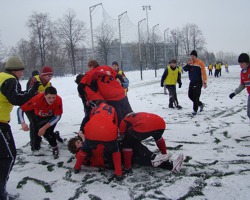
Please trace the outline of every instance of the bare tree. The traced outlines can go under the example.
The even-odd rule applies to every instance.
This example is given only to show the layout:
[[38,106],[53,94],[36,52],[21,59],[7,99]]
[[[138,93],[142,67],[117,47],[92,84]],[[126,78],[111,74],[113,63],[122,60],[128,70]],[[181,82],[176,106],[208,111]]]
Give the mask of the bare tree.
[[190,31],[191,33],[190,28],[191,30],[190,25],[191,24],[187,24],[183,27],[182,32],[182,42],[184,51],[187,56],[188,56],[191,51],[191,35]]
[[173,45],[172,49],[173,47],[174,57],[176,59],[178,59],[179,54],[179,50],[181,43],[181,37],[182,35],[180,31],[178,30],[180,29],[175,29],[170,31],[171,36],[170,37]]
[[77,47],[84,41],[85,37],[85,32],[84,30],[85,26],[83,22],[79,20],[76,19],[76,13],[71,9],[70,8],[64,16],[62,20],[60,18],[58,21],[58,29],[57,33],[59,40],[62,40],[67,50],[67,51],[70,55],[70,59],[72,67],[72,73],[76,75],[76,57]]
[[202,33],[202,32],[197,25],[193,24],[187,24],[183,27],[182,32],[182,42],[183,48],[185,52],[186,55],[188,56],[192,49],[193,50],[197,50],[199,51],[204,50],[205,46],[205,39]]
[[107,24],[102,23],[96,30],[96,33],[99,33],[96,35],[97,45],[97,51],[98,55],[104,64],[108,64],[108,57],[111,51],[111,48],[115,41],[115,32],[111,26]]
[[[39,56],[38,52],[34,47],[34,46],[31,41],[27,41],[23,39],[21,39],[17,44],[16,51],[17,55],[19,55],[23,61],[26,67],[25,74],[25,76],[28,71],[31,71],[35,69],[38,69],[39,63],[38,65]],[[29,76],[31,75],[29,74],[28,74]]]
[[4,59],[6,57],[7,53],[7,49],[2,43],[0,39],[0,61]]
[[44,66],[46,62],[46,56],[48,48],[48,45],[51,40],[53,40],[52,27],[52,23],[49,18],[48,14],[34,12],[30,17],[27,24],[31,31],[30,33],[31,35],[31,40],[33,41],[36,48],[39,52],[40,55],[41,65]]
[[191,38],[192,44],[191,42],[192,48],[193,49],[198,50],[202,50],[204,49],[205,41],[204,37],[202,33],[202,32],[197,25],[193,24],[191,24]]

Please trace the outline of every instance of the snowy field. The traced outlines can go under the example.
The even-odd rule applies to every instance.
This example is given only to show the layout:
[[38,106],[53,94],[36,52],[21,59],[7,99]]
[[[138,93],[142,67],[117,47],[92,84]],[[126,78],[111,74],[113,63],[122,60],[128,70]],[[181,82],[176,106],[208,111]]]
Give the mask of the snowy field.
[[[209,199],[216,200],[227,199],[248,200],[250,195],[250,127],[246,112],[247,91],[243,91],[231,100],[228,96],[240,83],[240,66],[229,66],[230,73],[226,75],[223,65],[222,77],[216,78],[208,75],[208,88],[202,91],[201,100],[205,105],[204,111],[194,117],[190,116],[192,109],[192,103],[188,97],[188,76],[185,72],[182,77],[182,88],[176,88],[179,102],[183,110],[168,109],[168,95],[163,95],[163,90],[160,86],[160,79],[164,69],[157,70],[157,79],[154,71],[143,71],[143,81],[140,80],[140,72],[125,72],[130,81],[128,96],[131,106],[135,112],[145,111],[158,114],[164,118],[167,129],[163,135],[169,151],[175,159],[179,153],[183,153],[186,157],[181,173],[177,175],[162,169],[142,167],[134,167],[132,176],[127,176],[120,182],[108,180],[114,171],[98,171],[98,169],[84,167],[79,174],[73,174],[72,169],[75,162],[74,156],[67,149],[66,144],[60,144],[60,157],[54,161],[46,140],[42,145],[42,151],[47,155],[38,157],[31,154],[29,143],[29,133],[20,130],[21,126],[17,124],[16,106],[13,110],[11,124],[18,151],[16,163],[11,173],[7,188],[10,194],[19,193],[19,199],[26,200],[72,200],[76,199],[109,200],[115,199],[124,200],[158,199],[162,200],[169,199]],[[73,132],[78,131],[83,115],[83,108],[81,100],[78,96],[74,77],[54,77],[51,82],[58,90],[58,94],[62,97],[64,106],[64,113],[55,130],[60,131],[61,135],[65,140],[75,136]],[[144,142],[151,151],[158,152],[153,140],[148,139]],[[27,81],[21,81],[23,89]]]

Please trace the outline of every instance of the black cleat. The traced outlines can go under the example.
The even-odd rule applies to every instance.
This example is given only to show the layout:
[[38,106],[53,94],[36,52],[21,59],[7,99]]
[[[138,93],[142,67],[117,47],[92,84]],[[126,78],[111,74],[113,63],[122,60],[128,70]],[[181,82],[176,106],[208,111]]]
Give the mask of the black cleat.
[[60,158],[59,157],[59,150],[57,145],[56,147],[52,147],[54,159]]
[[175,107],[178,109],[182,109],[182,106],[178,105]]
[[61,139],[59,131],[55,131],[54,133],[56,137],[56,139],[58,142],[63,143],[64,142],[62,138]]
[[205,104],[203,103],[199,106],[200,108],[200,112],[202,112],[204,108]]
[[174,106],[170,104],[169,107],[170,108],[174,108]]

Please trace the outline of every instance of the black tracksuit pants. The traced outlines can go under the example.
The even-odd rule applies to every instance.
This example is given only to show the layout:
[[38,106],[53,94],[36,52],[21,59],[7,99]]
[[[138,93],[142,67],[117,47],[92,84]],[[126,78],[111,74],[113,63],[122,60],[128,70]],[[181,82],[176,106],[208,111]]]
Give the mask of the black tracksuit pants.
[[7,198],[6,195],[6,186],[8,179],[16,158],[16,148],[15,144],[10,125],[5,123],[0,123],[0,198],[1,200],[5,200]]
[[196,113],[198,109],[198,107],[202,105],[202,102],[200,100],[201,90],[202,86],[202,82],[201,81],[198,81],[194,82],[190,82],[189,87],[188,95],[191,101],[193,101],[193,109]]

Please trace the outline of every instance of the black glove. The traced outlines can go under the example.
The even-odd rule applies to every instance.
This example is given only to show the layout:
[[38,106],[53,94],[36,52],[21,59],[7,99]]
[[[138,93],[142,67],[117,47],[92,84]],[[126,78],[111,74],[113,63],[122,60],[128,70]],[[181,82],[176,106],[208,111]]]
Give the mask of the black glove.
[[179,88],[181,88],[182,84],[179,84]]
[[161,87],[163,87],[164,86],[161,82]]
[[78,174],[80,171],[81,170],[75,169],[74,170],[74,174]]
[[32,89],[32,90],[37,91],[39,87],[41,84],[41,82],[37,81],[33,84]]
[[236,94],[234,92],[230,94],[229,97],[231,100]]

